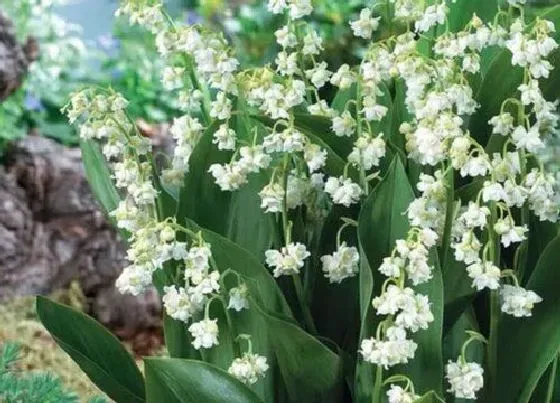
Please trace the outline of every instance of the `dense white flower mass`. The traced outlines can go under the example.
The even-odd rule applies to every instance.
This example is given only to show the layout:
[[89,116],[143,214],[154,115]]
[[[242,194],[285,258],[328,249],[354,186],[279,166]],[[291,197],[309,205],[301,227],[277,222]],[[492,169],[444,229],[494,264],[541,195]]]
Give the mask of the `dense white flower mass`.
[[296,243],[290,243],[285,247],[280,250],[268,250],[265,252],[266,262],[267,265],[274,268],[273,273],[274,277],[279,277],[285,275],[293,275],[298,274],[305,263],[303,261],[311,255],[303,244],[298,242]]
[[363,8],[360,13],[359,19],[350,23],[354,35],[361,37],[365,39],[370,39],[372,35],[373,31],[378,29],[380,17],[372,17],[372,11],[368,8]]
[[[170,160],[160,171],[153,166],[150,139],[139,135],[126,111],[128,101],[111,90],[85,90],[75,93],[65,111],[70,121],[79,123],[82,139],[100,142],[121,200],[110,214],[119,228],[129,232],[128,265],[115,283],[120,292],[137,295],[152,286],[154,274],[172,265],[174,272],[162,295],[164,310],[172,318],[186,323],[195,349],[208,349],[218,344],[218,329],[230,325],[209,317],[210,303],[221,303],[229,316],[259,304],[249,297],[245,278],[224,263],[224,257],[214,259],[204,232],[196,233],[185,227],[184,217],[164,217],[159,198],[176,192],[193,172],[189,164],[201,163],[197,151],[204,153],[204,172],[216,189],[232,193],[244,188],[242,203],[255,201],[283,241],[284,248],[265,250],[264,259],[274,277],[291,276],[296,285],[318,261],[316,238],[323,242],[325,225],[341,211],[347,213],[331,254],[320,257],[321,270],[330,283],[338,284],[358,273],[359,262],[366,262],[360,249],[340,240],[343,227],[359,227],[360,247],[373,247],[362,243],[362,218],[356,223],[357,210],[379,197],[376,187],[399,158],[412,187],[405,191],[406,182],[393,191],[411,200],[407,205],[383,206],[392,220],[404,220],[403,228],[374,269],[386,278],[371,301],[374,313],[380,316],[374,337],[359,341],[362,360],[386,368],[413,360],[417,346],[412,337],[430,327],[435,320],[429,296],[418,293],[416,287],[440,276],[438,263],[462,262],[475,290],[500,297],[502,313],[518,317],[530,316],[542,297],[522,287],[524,256],[534,219],[556,223],[560,213],[558,179],[541,159],[549,137],[558,130],[557,102],[546,100],[544,83],[554,66],[548,58],[559,47],[554,38],[555,25],[539,16],[529,25],[520,9],[486,22],[474,14],[464,29],[444,29],[452,2],[429,3],[413,0],[388,0],[388,13],[375,7],[365,8],[345,26],[360,38],[359,63],[342,65],[332,72],[322,53],[328,48],[316,26],[306,17],[313,12],[312,0],[267,0],[267,9],[284,22],[275,32],[277,54],[271,57],[272,64],[243,70],[225,36],[200,26],[171,23],[159,2],[124,1],[119,13],[151,30],[165,66],[161,79],[163,87],[176,98],[183,115],[175,118],[168,130],[175,143]],[[511,64],[522,71],[514,91],[487,116],[486,105],[471,87],[485,69],[486,48],[505,49],[511,56]],[[466,362],[463,355],[445,366],[451,392],[457,398],[475,399],[483,384],[483,369],[478,363]],[[250,385],[263,378],[268,368],[267,359],[250,350],[232,362],[228,373]],[[390,403],[409,403],[417,398],[412,382],[390,379],[386,397]],[[332,86],[341,93],[342,103],[322,99]],[[423,38],[431,31],[435,36],[429,58]],[[507,0],[510,6],[522,9],[526,0]],[[390,17],[403,29],[386,29]],[[473,124],[480,115],[489,117],[487,124]],[[381,41],[370,40],[379,28]],[[396,117],[394,105],[405,109]],[[238,277],[233,286],[225,276]]]
[[322,266],[322,270],[331,283],[339,283],[349,277],[353,277],[358,272],[359,254],[356,247],[349,247],[343,242],[338,249],[331,255],[321,256]]
[[261,191],[259,195],[261,199],[261,207],[268,213],[275,213],[282,212],[283,208],[284,196],[285,192],[283,186],[277,183],[272,183],[265,186]]
[[399,364],[404,364],[414,357],[417,345],[414,341],[406,339],[406,333],[404,329],[394,326],[387,329],[385,342],[374,338],[366,339],[361,342],[360,353],[365,361],[382,366],[386,368]]
[[501,310],[505,313],[517,317],[531,316],[531,312],[534,307],[534,305],[542,301],[542,298],[534,292],[518,286],[504,285],[501,290],[502,305]]
[[499,288],[500,284],[501,270],[491,262],[486,261],[484,262],[479,262],[471,264],[467,268],[468,275],[473,279],[473,287],[480,291],[485,288],[488,288],[493,290]]
[[261,378],[265,377],[266,372],[269,368],[266,357],[259,355],[250,353],[246,353],[240,358],[236,358],[232,363],[228,370],[230,374],[244,383],[249,384],[254,384]]
[[198,350],[203,349],[208,349],[215,345],[219,345],[218,339],[218,335],[219,327],[218,329],[217,319],[204,319],[202,320],[191,324],[188,329],[193,338],[194,339],[192,343],[194,348]]
[[430,323],[435,319],[430,309],[430,305],[427,297],[419,294],[415,294],[413,289],[409,288],[402,289],[395,285],[389,285],[382,295],[374,298],[372,303],[378,315],[396,315],[395,322],[401,328],[416,332],[420,329],[426,329]]
[[245,284],[241,284],[240,286],[232,288],[229,292],[229,296],[228,309],[232,309],[238,312],[249,308],[249,300],[247,299],[248,293],[248,289]]
[[412,403],[421,397],[397,385],[391,384],[387,392],[388,403]]
[[325,192],[330,194],[334,203],[343,205],[347,207],[358,202],[363,191],[359,185],[355,183],[349,178],[339,177],[341,178],[329,177],[325,185]]
[[185,322],[188,322],[193,312],[193,306],[184,288],[179,288],[179,290],[175,287],[164,287],[164,295],[162,299],[166,313],[174,319]]
[[367,171],[379,165],[380,161],[386,154],[386,146],[385,142],[382,138],[382,134],[378,136],[380,137],[370,138],[362,136],[358,138],[351,153],[348,157],[348,161],[354,165],[363,167]]
[[478,363],[470,362],[465,362],[460,358],[456,361],[449,361],[446,365],[446,378],[450,384],[450,388],[449,390],[456,398],[472,399],[476,399],[476,392],[483,388],[484,381],[483,374],[484,370]]

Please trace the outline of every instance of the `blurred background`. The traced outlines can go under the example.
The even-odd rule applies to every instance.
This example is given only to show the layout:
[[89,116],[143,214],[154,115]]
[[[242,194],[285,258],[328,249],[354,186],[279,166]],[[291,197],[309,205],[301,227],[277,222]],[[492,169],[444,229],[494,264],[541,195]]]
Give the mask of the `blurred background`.
[[[157,55],[151,34],[114,17],[118,2],[112,0],[0,0],[0,324],[0,402],[4,397],[8,364],[30,372],[20,372],[18,392],[33,396],[46,386],[55,391],[56,401],[106,401],[89,381],[57,347],[35,319],[32,296],[38,294],[50,295],[92,315],[118,335],[138,356],[162,352],[159,301],[154,292],[137,297],[118,295],[113,282],[125,264],[125,247],[100,211],[90,191],[82,168],[78,136],[60,112],[71,92],[86,86],[110,86],[130,100],[130,110],[142,132],[153,138],[157,147],[165,144],[167,123],[180,114],[175,100],[161,87],[160,76],[163,66]],[[188,24],[203,24],[217,31],[223,31],[236,50],[243,67],[272,63],[277,50],[273,33],[281,24],[281,17],[268,14],[264,0],[167,0],[165,5],[172,15]],[[348,23],[369,0],[314,0],[313,24],[324,39],[325,55],[331,69],[357,60],[364,44],[352,38]],[[528,0],[533,14],[543,13],[560,0]],[[550,148],[549,163],[557,165],[560,160],[556,138]],[[52,375],[41,378],[47,370]],[[24,401],[45,401],[33,398]]]

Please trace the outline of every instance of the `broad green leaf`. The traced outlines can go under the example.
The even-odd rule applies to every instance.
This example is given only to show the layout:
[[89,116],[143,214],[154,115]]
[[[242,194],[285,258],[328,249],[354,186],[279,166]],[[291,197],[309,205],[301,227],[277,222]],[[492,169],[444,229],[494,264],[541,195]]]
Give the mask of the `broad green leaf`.
[[[378,322],[375,316],[375,312],[371,308],[371,303],[373,294],[374,280],[372,270],[369,264],[360,239],[360,260],[359,283],[360,309],[360,319],[361,323],[360,330],[360,341],[370,337],[375,334],[374,324]],[[376,371],[376,367],[371,364],[363,362],[358,353],[354,386],[354,395],[357,402],[370,402],[373,383]]]
[[449,250],[451,258],[447,266],[442,267],[442,271],[444,290],[445,314],[444,324],[445,332],[450,329],[465,310],[474,297],[476,291],[472,286],[472,280],[468,275],[465,264],[461,262],[456,261],[453,255],[453,250]]
[[82,160],[86,176],[94,195],[100,204],[106,214],[110,213],[116,209],[120,200],[119,195],[112,181],[110,172],[105,159],[97,143],[91,140],[81,140],[80,143]]
[[498,370],[495,396],[499,401],[510,402],[528,402],[531,395],[541,377],[560,349],[560,322],[558,318],[558,308],[560,304],[560,278],[556,270],[560,261],[560,236],[549,244],[541,256],[534,271],[529,279],[526,288],[535,292],[544,300],[534,306],[531,317],[517,318],[507,315],[502,315],[500,319],[498,351]]
[[[265,267],[250,253],[224,237],[207,230],[202,230],[203,238],[212,245],[213,256],[220,270],[231,269],[239,273],[248,286],[251,304],[250,310],[231,314],[235,332],[251,334],[254,351],[267,356],[271,363],[277,361],[281,376],[290,397],[295,397],[298,389],[303,401],[323,401],[313,399],[318,398],[328,391],[332,392],[338,387],[340,366],[339,357],[317,340],[302,330],[293,319],[288,306],[276,283]],[[260,386],[259,395],[267,397],[268,402],[278,386],[270,384],[267,390]],[[301,391],[301,385],[307,383],[305,391]],[[321,362],[320,369],[317,362]]]
[[[340,113],[344,112],[347,108],[348,102],[349,101],[356,98],[356,84],[354,83],[350,88],[342,89],[338,89],[334,98],[331,104],[331,108]],[[350,109],[352,106],[350,104]]]
[[525,270],[525,275],[523,280],[529,278],[545,248],[555,239],[558,234],[559,228],[557,224],[546,221],[540,221],[537,217],[530,213],[529,220],[529,225],[530,235],[528,238],[527,260]]
[[341,401],[343,381],[341,360],[339,356],[330,350],[318,340],[301,329],[298,325],[266,312],[254,304],[254,305],[265,320],[269,339],[272,346],[283,381],[286,387],[290,402],[310,402],[333,403]]
[[[252,297],[256,299],[261,306],[268,311],[272,312],[276,312],[287,317],[291,317],[291,313],[283,295],[277,285],[274,279],[266,268],[261,264],[259,260],[248,251],[242,247],[222,236],[210,230],[202,229],[202,233],[204,240],[211,244],[213,257],[221,271],[231,269],[242,275],[248,286]],[[198,227],[190,223],[190,226],[196,229]]]
[[[469,337],[466,331],[474,331],[480,333],[480,330],[472,309],[468,309],[463,313],[444,337],[443,342],[444,361],[455,360],[460,355],[463,344]],[[466,361],[483,362],[485,351],[485,345],[477,342],[478,343],[471,343],[466,351]]]
[[242,383],[225,372],[207,363],[192,360],[157,358],[146,358],[145,362],[147,402],[152,403],[223,403],[225,398],[228,402],[243,403],[255,403],[262,402],[255,393]]
[[435,391],[429,391],[414,402],[415,403],[440,403],[444,402]]
[[62,349],[66,351],[95,384],[116,402],[145,402],[144,381],[142,376],[133,359],[116,337],[91,318],[84,314],[68,307],[53,302],[46,298],[39,296],[36,302],[37,313],[42,323]]
[[164,313],[163,316],[163,322],[165,341],[165,346],[171,358],[181,358],[200,359],[200,353],[191,346],[191,337],[187,329],[188,326],[183,322],[175,320]]
[[[396,240],[405,237],[409,227],[409,223],[405,213],[409,205],[414,199],[414,193],[410,185],[402,164],[399,158],[394,158],[385,177],[372,192],[364,203],[360,214],[358,228],[359,240],[361,248],[365,254],[360,255],[362,260],[360,271],[360,299],[362,324],[360,334],[360,340],[371,337],[375,332],[379,318],[375,315],[371,306],[371,296],[379,294],[384,279],[377,270],[384,257],[390,256],[391,252],[395,245]],[[357,402],[370,402],[375,370],[372,365],[358,359],[356,374],[355,394]]]
[[[290,309],[283,295],[275,281],[266,268],[251,253],[224,237],[211,231],[198,228],[195,224],[190,223],[189,227],[196,231],[201,230],[204,239],[211,244],[213,257],[216,263],[221,271],[231,269],[240,274],[243,280],[248,285],[251,304],[251,309],[238,312],[230,311],[234,329],[229,330],[228,338],[236,336],[241,333],[250,334],[254,351],[268,357],[270,368],[270,377],[252,387],[264,401],[273,401],[279,387],[274,381],[274,377],[277,376],[274,364],[275,360],[274,346],[270,341],[267,323],[262,315],[257,314],[257,308],[252,306],[258,304],[264,311],[274,312],[289,321],[293,321]],[[220,329],[220,335],[224,335],[224,331]],[[232,286],[238,285],[234,282]]]
[[450,10],[447,17],[448,27],[451,32],[456,32],[463,29],[471,20],[474,13],[486,23],[492,23],[495,15],[498,9],[499,0],[448,0],[447,2]]
[[397,240],[405,236],[409,228],[409,223],[405,213],[409,205],[415,198],[414,193],[406,175],[403,165],[398,158],[394,158],[385,177],[377,186],[363,204],[359,219],[359,236],[371,267],[376,273],[376,269],[382,262],[383,258],[389,256]]
[[533,403],[539,403],[543,402],[550,403],[560,403],[560,380],[558,364],[559,356],[557,355],[539,381],[539,382],[531,397],[530,402]]

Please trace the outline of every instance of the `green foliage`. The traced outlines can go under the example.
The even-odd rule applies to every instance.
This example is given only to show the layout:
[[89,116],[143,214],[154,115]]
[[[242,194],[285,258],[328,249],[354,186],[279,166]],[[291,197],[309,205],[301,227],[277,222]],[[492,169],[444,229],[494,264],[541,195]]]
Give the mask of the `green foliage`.
[[146,360],[146,378],[147,402],[192,403],[203,402],[214,403],[221,403],[225,395],[230,401],[242,403],[257,403],[261,401],[254,392],[240,382],[232,378],[225,372],[203,362],[197,361],[174,359],[151,359]]
[[[441,178],[445,214],[441,214],[441,243],[425,241],[431,276],[424,284],[406,283],[405,267],[397,267],[401,275],[383,276],[378,270],[384,259],[415,243],[426,228],[411,225],[406,213],[417,194],[420,174],[432,174],[440,167],[422,166],[412,160],[401,125],[412,119],[405,101],[404,81],[391,79],[385,83],[378,103],[388,109],[385,118],[374,124],[374,133],[383,133],[389,151],[375,176],[350,166],[345,160],[354,147],[354,139],[334,135],[329,118],[306,115],[302,107],[284,123],[260,116],[260,111],[238,100],[230,123],[241,145],[259,144],[277,123],[300,130],[310,142],[328,150],[325,174],[359,181],[366,196],[358,206],[335,206],[319,198],[287,211],[287,181],[292,168],[298,169],[299,159],[274,155],[276,166],[248,176],[246,185],[234,193],[220,191],[209,171],[212,164],[227,163],[238,155],[212,146],[219,123],[208,121],[207,110],[201,112],[207,125],[190,154],[190,170],[183,184],[169,186],[155,169],[147,181],[157,192],[153,225],[170,224],[178,241],[194,244],[210,243],[212,259],[206,263],[219,273],[220,291],[206,301],[204,319],[218,319],[219,342],[208,349],[195,350],[188,324],[164,316],[165,337],[170,358],[146,359],[145,380],[118,341],[90,318],[40,297],[36,307],[43,323],[59,343],[109,396],[119,402],[220,402],[380,402],[389,384],[413,380],[419,402],[459,401],[447,392],[445,365],[451,360],[473,360],[484,364],[485,387],[481,402],[552,402],[557,381],[557,356],[560,349],[560,327],[556,312],[560,305],[559,278],[553,269],[560,259],[557,224],[543,224],[524,207],[489,204],[488,230],[477,232],[486,246],[481,253],[486,262],[499,266],[502,284],[506,280],[532,290],[545,299],[532,307],[531,318],[514,318],[501,314],[496,290],[475,293],[464,263],[456,263],[451,245],[458,207],[481,199],[482,180],[462,177],[450,161],[442,161]],[[415,357],[390,368],[364,361],[360,341],[380,336],[396,323],[395,313],[378,315],[371,299],[387,292],[388,284],[427,297],[433,319],[427,328],[414,332]],[[478,141],[477,152],[509,151],[497,136],[491,136],[488,121],[516,91],[524,75],[511,67],[508,54],[491,48],[481,57],[482,78],[470,84],[479,91],[474,98],[482,107],[464,124]],[[121,198],[98,146],[86,140],[81,144],[87,173],[94,192],[107,213],[115,209]],[[321,273],[321,259],[343,240],[359,247],[359,275],[339,285],[326,282]],[[300,274],[275,279],[263,264],[264,251],[285,247],[293,239],[302,240],[312,251]],[[502,248],[493,224],[505,211],[531,228],[531,236],[517,250]],[[263,379],[251,384],[242,384],[234,377],[231,364],[245,352],[264,355],[270,368]],[[475,12],[485,19],[493,17],[497,1],[461,1],[453,3],[447,29],[460,30]],[[263,214],[257,193],[277,175],[282,175],[285,194],[281,214]],[[153,274],[155,286],[162,295],[166,286],[175,286],[189,281],[180,262],[169,260]],[[348,111],[360,120],[359,84],[331,96],[334,109]],[[233,313],[226,302],[228,289],[246,285],[248,309]],[[435,28],[417,43],[422,57],[431,57]],[[554,92],[557,71],[543,87],[546,92]],[[406,29],[399,26],[383,26],[380,35]],[[560,22],[558,8],[549,11],[546,17]],[[132,101],[131,109],[142,115],[141,101]],[[203,318],[202,312],[193,312],[193,323]],[[151,163],[150,156],[141,155],[137,161]],[[500,15],[513,19],[513,10]],[[529,167],[523,158],[522,176]],[[204,95],[214,94],[201,86]]]

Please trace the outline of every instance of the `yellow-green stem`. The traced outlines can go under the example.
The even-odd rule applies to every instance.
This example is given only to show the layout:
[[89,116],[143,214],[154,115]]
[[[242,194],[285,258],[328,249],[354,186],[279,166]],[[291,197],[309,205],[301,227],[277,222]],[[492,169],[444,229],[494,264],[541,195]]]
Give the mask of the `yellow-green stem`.
[[[497,374],[499,323],[500,312],[499,299],[499,294],[497,290],[491,290],[490,295],[490,308],[489,341],[487,347],[487,357],[489,376],[489,388],[488,390],[490,398],[494,397]],[[500,258],[500,241],[498,236],[493,227],[497,219],[497,208],[495,202],[492,202],[490,206],[491,214],[488,229],[488,242],[490,243],[489,254],[489,258],[495,265],[499,266]]]
[[444,270],[447,269],[447,263],[450,246],[452,231],[452,227],[454,215],[454,195],[455,191],[454,186],[454,170],[450,167],[446,173],[445,179],[446,189],[446,212],[444,230],[442,240],[442,244],[440,256],[440,262],[441,266]]
[[300,276],[296,274],[292,276],[294,287],[296,292],[296,296],[300,305],[304,321],[307,330],[312,334],[317,334],[317,330],[314,324],[314,321],[309,308],[307,302],[304,297],[304,293],[302,284]]

